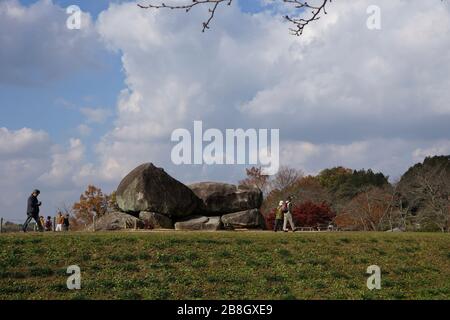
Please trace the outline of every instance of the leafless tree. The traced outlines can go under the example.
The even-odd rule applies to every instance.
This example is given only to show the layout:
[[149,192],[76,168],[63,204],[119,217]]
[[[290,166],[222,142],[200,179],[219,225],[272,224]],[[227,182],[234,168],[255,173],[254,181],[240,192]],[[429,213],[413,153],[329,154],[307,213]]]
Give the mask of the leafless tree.
[[61,212],[63,215],[67,215],[68,214],[69,216],[73,216],[73,211],[71,207],[65,203],[63,203],[57,208],[57,212]]
[[343,214],[347,216],[348,224],[352,225],[357,229],[368,231],[380,231],[388,229],[391,230],[395,227],[399,226],[397,204],[395,191],[388,188],[368,187],[349,202],[344,210]]
[[301,170],[292,168],[286,166],[282,166],[278,171],[271,182],[271,185],[272,189],[283,190],[291,186],[304,176],[303,172]]
[[443,232],[450,232],[450,174],[440,168],[434,168],[433,170],[423,171],[415,175],[415,185],[410,191],[417,199],[422,201],[422,210],[420,210],[417,217],[419,223],[424,223],[432,224],[439,228]]
[[[283,17],[293,25],[289,29],[292,34],[298,36],[302,35],[305,28],[307,26],[312,22],[319,20],[322,15],[326,15],[327,13],[326,9],[328,4],[332,2],[332,0],[317,0],[317,4],[312,4],[313,0],[309,1],[301,0],[277,0],[291,6],[298,11],[306,11],[306,16],[302,15],[296,16],[287,15]],[[233,2],[233,0],[192,0],[191,3],[176,5],[168,4],[158,1],[152,1],[148,4],[138,4],[139,7],[145,9],[162,9],[183,10],[187,12],[198,6],[208,6],[208,18],[203,23],[203,32],[210,27],[210,24],[214,17],[220,5],[226,5],[230,6]]]

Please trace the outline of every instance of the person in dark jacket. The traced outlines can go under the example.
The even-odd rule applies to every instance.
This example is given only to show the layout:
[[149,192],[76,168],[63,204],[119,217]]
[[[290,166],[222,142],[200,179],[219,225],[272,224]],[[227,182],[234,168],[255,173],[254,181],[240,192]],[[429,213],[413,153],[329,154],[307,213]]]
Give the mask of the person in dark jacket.
[[37,197],[39,196],[40,192],[36,188],[28,199],[27,208],[27,219],[23,226],[23,231],[25,232],[27,231],[28,225],[31,221],[33,219],[35,220],[38,227],[39,231],[44,231],[44,230],[39,218],[39,214],[41,203],[38,199]]
[[47,220],[45,223],[45,231],[53,231],[53,225],[52,220],[50,216],[49,217],[48,215]]
[[70,218],[69,214],[66,214],[64,217],[64,222],[63,227],[64,231],[69,231],[70,223],[69,217]]

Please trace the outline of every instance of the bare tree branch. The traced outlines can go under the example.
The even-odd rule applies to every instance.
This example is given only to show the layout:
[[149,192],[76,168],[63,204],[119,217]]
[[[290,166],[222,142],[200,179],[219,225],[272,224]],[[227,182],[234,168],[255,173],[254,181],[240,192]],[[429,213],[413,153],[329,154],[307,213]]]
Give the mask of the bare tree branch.
[[167,9],[184,10],[188,13],[190,10],[199,5],[210,4],[213,6],[209,8],[209,17],[203,24],[203,28],[202,32],[205,32],[206,29],[209,29],[209,26],[214,16],[219,5],[225,2],[228,6],[232,4],[233,0],[192,0],[192,4],[180,5],[166,5],[165,3],[157,4],[158,5],[150,4],[146,5],[138,4],[139,7],[145,9],[160,9],[164,8]]
[[293,35],[300,36],[302,35],[305,27],[310,23],[314,21],[319,20],[322,13],[327,15],[326,6],[327,4],[332,2],[332,0],[322,0],[322,4],[317,6],[310,5],[307,1],[293,0],[283,0],[283,2],[293,4],[295,8],[300,9],[304,9],[311,10],[311,16],[304,18],[297,18],[286,15],[285,18],[289,21],[295,25],[295,28],[291,28],[289,29]]
[[[319,20],[322,16],[327,14],[327,5],[331,3],[334,0],[317,0],[319,4],[311,4],[310,2],[303,0],[273,0],[284,3],[288,5],[292,5],[294,9],[302,10],[302,14],[298,16],[287,15],[283,17],[294,26],[288,29],[293,35],[300,36],[302,35],[305,28],[312,22]],[[207,20],[203,22],[203,27],[202,31],[205,32],[205,30],[210,28],[210,24],[214,17],[219,5],[224,4],[230,6],[234,0],[192,0],[193,3],[181,5],[173,5],[159,2],[159,4],[146,4],[148,5],[138,4],[139,7],[143,9],[167,9],[184,10],[188,12],[195,7],[201,5],[210,5],[208,10],[209,16]],[[310,11],[309,15],[303,15],[303,9],[307,12]]]
[[[292,5],[294,9],[307,10],[311,10],[311,15],[307,17],[297,17],[286,15],[284,18],[295,26],[289,29],[293,35],[299,36],[303,34],[304,28],[310,23],[314,21],[319,20],[322,14],[327,14],[326,7],[327,4],[332,2],[332,0],[321,0],[321,5],[312,5],[303,0],[281,0],[283,3]],[[192,3],[183,5],[172,5],[163,3],[142,5],[144,4],[138,4],[139,7],[145,9],[161,9],[184,10],[188,12],[195,7],[201,5],[210,5],[208,19],[203,24],[203,32],[207,29],[209,29],[210,24],[214,17],[218,7],[223,3],[229,6],[232,4],[233,0],[192,0]]]

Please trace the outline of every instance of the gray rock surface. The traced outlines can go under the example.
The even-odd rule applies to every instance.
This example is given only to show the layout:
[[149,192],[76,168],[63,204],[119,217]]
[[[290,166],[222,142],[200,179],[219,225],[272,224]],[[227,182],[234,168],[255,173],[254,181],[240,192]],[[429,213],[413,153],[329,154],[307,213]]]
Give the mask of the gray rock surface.
[[116,197],[118,205],[121,211],[135,213],[143,211],[154,212],[171,217],[188,217],[201,203],[200,199],[189,188],[166,173],[162,168],[158,168],[151,163],[147,163],[139,166],[132,171],[122,180],[117,189]]
[[230,184],[213,182],[203,182],[199,183],[193,184],[188,187],[203,201],[198,212],[204,215],[210,216],[226,214],[251,209],[260,208],[263,200],[263,195],[261,190],[255,186],[238,186]]
[[175,230],[193,231],[200,230],[212,231],[216,231],[222,229],[222,223],[220,217],[215,217],[197,216],[187,220],[175,223]]
[[152,212],[149,212],[143,211],[139,213],[139,219],[143,222],[145,230],[146,229],[173,229],[174,227],[173,220],[168,217],[164,215]]
[[233,213],[224,215],[221,217],[222,223],[226,226],[231,226],[234,228],[260,229],[265,229],[265,223],[264,219],[262,215],[258,209],[250,209],[252,210],[247,210]]
[[[121,212],[111,212],[113,213],[108,213],[96,219],[95,226],[95,231],[110,231],[115,230],[134,229],[135,225],[139,229],[143,227],[142,221],[135,217],[129,214]],[[87,230],[94,231],[94,226],[92,224]]]

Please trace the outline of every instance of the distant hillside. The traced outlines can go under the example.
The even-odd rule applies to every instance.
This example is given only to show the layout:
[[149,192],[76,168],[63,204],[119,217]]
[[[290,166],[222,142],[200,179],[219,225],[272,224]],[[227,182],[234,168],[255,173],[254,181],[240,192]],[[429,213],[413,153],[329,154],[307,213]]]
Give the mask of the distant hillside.
[[429,173],[435,176],[443,174],[450,175],[450,155],[445,156],[441,156],[427,157],[423,163],[418,163],[409,168],[403,175],[401,179],[400,183],[408,183],[412,180],[418,175],[424,173]]

